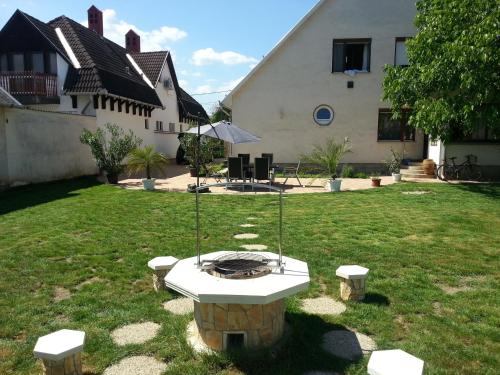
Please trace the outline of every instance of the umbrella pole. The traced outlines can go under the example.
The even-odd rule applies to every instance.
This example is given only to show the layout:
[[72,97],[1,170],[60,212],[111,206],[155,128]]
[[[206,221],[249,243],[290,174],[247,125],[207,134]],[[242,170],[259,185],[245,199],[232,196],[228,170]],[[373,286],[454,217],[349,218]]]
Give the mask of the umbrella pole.
[[[200,232],[199,209],[199,190],[200,189],[196,189],[196,239],[197,261],[197,265],[201,267],[200,250]],[[199,186],[200,160],[199,155],[200,157],[200,121],[198,121],[197,135],[196,154],[196,164],[197,178],[196,187],[198,188]]]

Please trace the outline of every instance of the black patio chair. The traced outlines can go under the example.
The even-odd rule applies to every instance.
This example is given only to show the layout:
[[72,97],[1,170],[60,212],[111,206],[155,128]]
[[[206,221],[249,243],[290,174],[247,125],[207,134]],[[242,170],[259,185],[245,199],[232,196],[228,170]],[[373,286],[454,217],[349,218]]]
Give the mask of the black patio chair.
[[266,156],[269,160],[269,164],[271,169],[273,165],[273,153],[263,153],[262,152],[261,157],[266,158]]
[[300,159],[298,163],[296,166],[288,166],[283,168],[283,174],[285,178],[285,180],[282,185],[285,185],[288,179],[291,178],[296,178],[299,183],[300,186],[303,186],[300,180],[298,175],[301,163]]
[[[243,159],[239,157],[229,157],[228,159],[227,166],[228,164],[227,179],[226,177],[227,182],[230,182],[234,180],[238,181],[239,180],[243,180],[243,182],[246,182],[246,179],[245,174],[243,168]],[[244,187],[243,185],[243,189],[244,191]]]
[[269,185],[271,186],[273,181],[273,176],[271,173],[270,169],[269,158],[265,157],[258,158],[258,157],[254,159],[254,163],[253,178],[254,181],[269,181]]
[[249,165],[250,163],[250,154],[238,154],[238,158],[242,158],[243,160],[243,165],[244,167]]

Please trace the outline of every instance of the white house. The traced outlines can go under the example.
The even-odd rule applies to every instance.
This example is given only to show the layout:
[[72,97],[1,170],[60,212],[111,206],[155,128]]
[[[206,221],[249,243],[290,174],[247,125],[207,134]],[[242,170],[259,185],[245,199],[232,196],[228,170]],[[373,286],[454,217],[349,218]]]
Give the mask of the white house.
[[[74,123],[77,115],[85,117],[84,123],[93,122],[92,127],[101,126],[107,123],[115,123],[126,130],[130,129],[148,145],[154,145],[156,149],[170,157],[175,157],[178,145],[177,135],[189,124],[208,121],[208,117],[202,106],[191,97],[179,86],[171,56],[168,51],[140,52],[140,36],[131,30],[124,36],[126,49],[107,39],[103,34],[103,17],[101,11],[93,6],[88,11],[88,28],[64,15],[46,23],[18,10],[12,16],[0,32],[0,86],[22,104],[24,109],[58,114],[56,123],[63,127],[69,124],[62,122],[61,114],[72,115],[67,119]],[[57,173],[38,171],[37,175],[31,177],[24,172],[19,177],[22,181],[31,182],[49,180],[56,177],[77,175],[81,169],[76,166],[73,173],[65,168]],[[27,114],[31,114],[30,125],[47,120],[49,115],[37,115],[33,112],[26,112],[22,118],[25,123]],[[2,128],[16,128],[15,117],[4,117],[10,124]],[[47,134],[51,142],[57,142],[59,133]],[[34,169],[28,166],[25,171]],[[58,166],[51,166],[56,171]]]
[[[352,152],[346,155],[343,161],[365,170],[380,168],[383,160],[389,157],[391,148],[404,153],[405,158],[419,160],[428,157],[428,139],[422,132],[408,127],[405,120],[391,120],[390,104],[381,100],[385,64],[408,65],[404,39],[414,36],[416,32],[413,22],[416,12],[415,0],[321,0],[263,59],[224,99],[223,104],[232,110],[232,119],[234,123],[262,137],[262,142],[257,144],[237,145],[232,150],[236,153],[250,153],[256,157],[261,153],[274,153],[274,159],[281,163],[296,162],[316,144],[322,144],[326,138],[333,137],[340,141],[347,136],[352,143]],[[500,163],[498,144],[492,147],[496,150],[496,156],[483,161]]]

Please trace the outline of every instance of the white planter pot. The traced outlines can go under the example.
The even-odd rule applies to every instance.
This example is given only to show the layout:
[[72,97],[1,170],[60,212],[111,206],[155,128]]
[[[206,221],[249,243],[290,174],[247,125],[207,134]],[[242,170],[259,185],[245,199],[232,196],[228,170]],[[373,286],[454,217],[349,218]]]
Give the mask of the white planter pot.
[[341,190],[341,184],[342,180],[341,179],[337,179],[333,180],[331,179],[329,180],[328,181],[328,187],[330,192],[340,192]]
[[145,190],[151,191],[155,190],[155,180],[157,180],[153,178],[151,179],[142,179],[143,186]]
[[393,181],[396,182],[400,182],[401,180],[402,175],[399,173],[392,173]]

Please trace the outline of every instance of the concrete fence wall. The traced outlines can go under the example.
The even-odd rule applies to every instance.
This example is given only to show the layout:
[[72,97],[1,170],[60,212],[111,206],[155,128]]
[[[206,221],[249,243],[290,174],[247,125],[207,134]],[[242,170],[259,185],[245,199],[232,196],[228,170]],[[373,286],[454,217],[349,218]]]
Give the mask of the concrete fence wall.
[[89,147],[80,143],[79,137],[84,128],[94,131],[96,130],[96,117],[75,115],[23,109],[5,108],[0,108],[0,184],[11,186],[69,178],[85,175],[97,174],[98,170],[90,152]]

